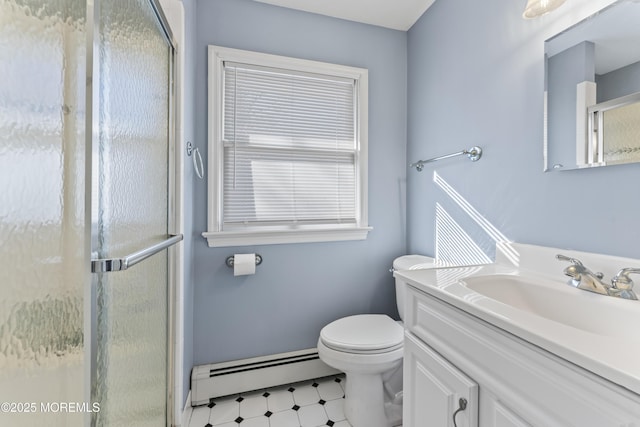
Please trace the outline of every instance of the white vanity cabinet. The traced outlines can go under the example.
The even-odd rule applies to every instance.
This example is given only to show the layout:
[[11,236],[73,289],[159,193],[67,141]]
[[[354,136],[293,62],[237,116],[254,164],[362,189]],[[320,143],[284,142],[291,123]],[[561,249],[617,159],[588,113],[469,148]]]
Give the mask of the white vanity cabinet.
[[416,286],[406,284],[405,315],[404,404],[404,427],[454,427],[452,415],[457,408],[461,397],[467,399],[467,407],[456,416],[457,427],[640,427],[640,396],[553,354],[435,297]]

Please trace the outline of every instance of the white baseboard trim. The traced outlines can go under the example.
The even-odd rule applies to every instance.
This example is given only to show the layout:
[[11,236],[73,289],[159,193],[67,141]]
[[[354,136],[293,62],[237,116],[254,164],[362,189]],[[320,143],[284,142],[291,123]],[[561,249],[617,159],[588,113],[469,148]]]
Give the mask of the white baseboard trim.
[[191,378],[191,406],[205,405],[212,398],[272,387],[280,385],[338,374],[339,371],[327,365],[319,359],[317,348],[303,350],[260,357],[206,365],[202,365],[194,367]]

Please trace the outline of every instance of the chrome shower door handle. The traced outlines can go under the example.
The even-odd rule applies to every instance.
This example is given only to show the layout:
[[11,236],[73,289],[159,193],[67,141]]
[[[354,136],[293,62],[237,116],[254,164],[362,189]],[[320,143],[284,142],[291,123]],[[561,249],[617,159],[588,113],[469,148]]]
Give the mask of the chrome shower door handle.
[[183,234],[179,234],[177,235],[171,235],[165,240],[156,244],[121,258],[96,259],[91,261],[91,273],[102,273],[127,270],[130,267],[163,250],[183,240]]

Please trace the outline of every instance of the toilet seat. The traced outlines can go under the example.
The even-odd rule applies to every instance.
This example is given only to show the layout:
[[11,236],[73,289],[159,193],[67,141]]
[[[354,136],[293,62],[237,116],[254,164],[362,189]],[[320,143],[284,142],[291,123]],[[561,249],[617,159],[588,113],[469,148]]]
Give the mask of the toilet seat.
[[320,337],[322,343],[331,349],[348,353],[361,354],[374,354],[391,352],[403,347],[404,332],[402,327],[387,315],[364,314],[345,317],[330,323],[321,330]]

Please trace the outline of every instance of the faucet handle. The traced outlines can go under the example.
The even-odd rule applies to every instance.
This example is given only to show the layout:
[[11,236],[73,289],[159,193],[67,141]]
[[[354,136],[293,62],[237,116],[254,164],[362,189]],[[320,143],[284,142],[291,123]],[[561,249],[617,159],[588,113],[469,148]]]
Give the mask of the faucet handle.
[[566,256],[561,254],[557,254],[556,257],[556,259],[562,261],[566,261],[570,262],[575,265],[579,266],[583,266],[582,262],[580,260]]
[[562,261],[567,261],[572,263],[573,265],[568,267],[564,270],[565,274],[572,278],[579,279],[581,274],[590,274],[594,276],[599,279],[603,279],[605,275],[601,272],[592,273],[587,267],[586,268],[580,260],[566,256],[567,255],[557,254],[555,259]]
[[612,280],[613,295],[632,300],[639,300],[633,289],[634,282],[632,280],[628,275],[633,273],[637,274],[640,273],[640,268],[623,268],[616,274]]
[[562,261],[567,261],[573,264],[564,269],[564,274],[572,279],[572,286],[578,286],[582,278],[582,275],[587,273],[588,271],[581,261],[561,254],[557,254],[555,259]]
[[630,290],[633,288],[634,284],[633,280],[628,276],[633,273],[640,273],[640,268],[623,268],[613,277],[612,282],[613,287],[617,289],[624,290]]

